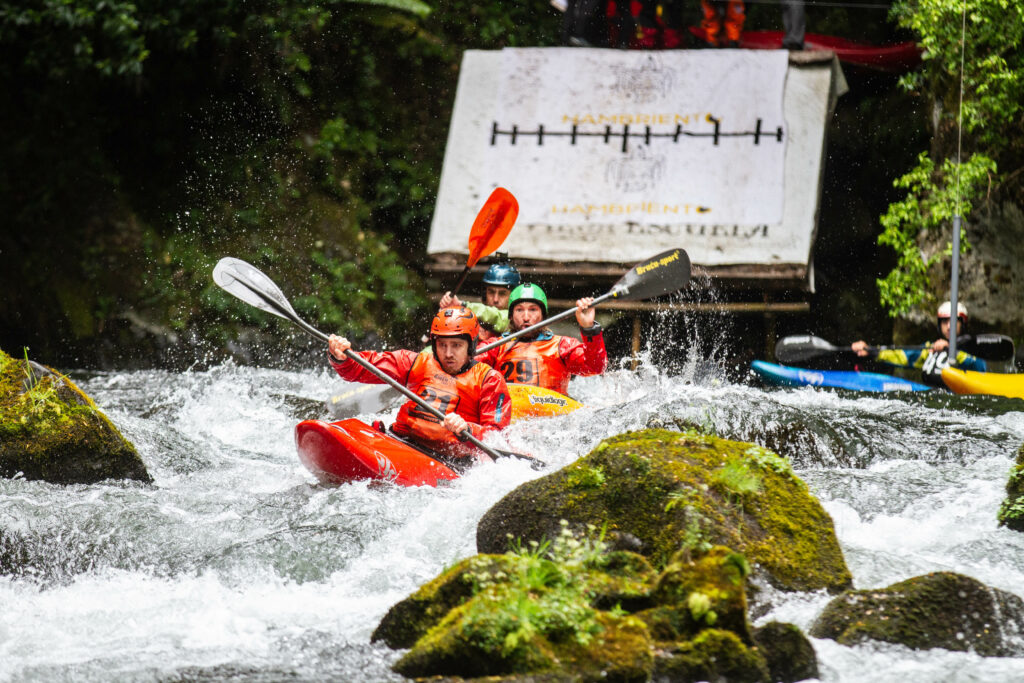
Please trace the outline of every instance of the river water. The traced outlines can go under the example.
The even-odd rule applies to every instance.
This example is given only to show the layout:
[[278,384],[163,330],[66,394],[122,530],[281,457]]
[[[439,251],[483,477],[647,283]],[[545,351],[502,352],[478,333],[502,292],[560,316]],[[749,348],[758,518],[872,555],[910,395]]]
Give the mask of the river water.
[[[388,669],[401,653],[369,643],[370,634],[388,608],[454,562],[475,552],[475,524],[492,504],[523,482],[542,474],[513,459],[479,467],[446,489],[402,488],[380,485],[319,486],[297,459],[291,430],[299,419],[327,416],[323,401],[346,388],[328,369],[288,372],[230,365],[183,373],[151,371],[73,375],[137,447],[156,483],[149,485],[112,483],[65,487],[20,480],[0,480],[0,528],[15,538],[28,563],[15,575],[0,576],[0,681],[403,680]],[[570,390],[588,406],[572,415],[514,425],[506,443],[564,466],[608,436],[675,417],[756,441],[802,423],[793,465],[830,512],[857,588],[878,587],[930,571],[953,570],[1024,597],[1024,535],[996,527],[996,515],[1015,450],[1024,440],[1024,401],[957,397],[872,397],[811,389],[766,390],[692,368],[671,376],[643,367],[638,373],[614,369],[601,378],[575,379]],[[1024,680],[1024,658],[987,658],[939,650],[920,652],[883,644],[846,648],[827,640],[814,640],[824,681],[973,681]],[[757,623],[779,618],[807,629],[830,597],[816,593],[775,595],[776,606]]]

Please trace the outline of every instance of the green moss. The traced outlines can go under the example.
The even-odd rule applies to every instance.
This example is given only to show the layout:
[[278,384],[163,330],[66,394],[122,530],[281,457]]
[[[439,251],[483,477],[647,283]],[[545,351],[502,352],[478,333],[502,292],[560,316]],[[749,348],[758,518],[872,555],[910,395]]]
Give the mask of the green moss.
[[601,468],[580,467],[572,469],[568,476],[568,481],[569,485],[577,488],[597,488],[601,486],[605,483],[606,479],[604,472]]
[[[608,553],[602,535],[577,537],[563,525],[563,533],[549,545],[535,544],[502,557],[476,556],[418,592],[423,599],[452,584],[456,576],[462,575],[463,599],[413,644],[411,651],[395,665],[395,670],[407,676],[451,675],[477,676],[550,671],[566,666],[604,671],[620,667],[646,678],[650,664],[650,646],[646,627],[618,607],[605,611],[593,606],[594,602],[611,602],[615,594],[631,597],[646,593],[651,568],[641,559],[626,553]],[[434,601],[434,615],[452,601]]]
[[785,683],[792,683],[820,677],[815,651],[808,639],[796,625],[772,621],[754,631],[754,640],[761,654],[765,659],[771,675],[770,680]]
[[[651,592],[651,601],[661,606],[667,606],[676,611],[677,615],[668,615],[664,607],[660,607],[651,615],[649,625],[658,630],[661,639],[676,640],[695,635],[702,629],[714,626],[731,630],[747,642],[751,642],[750,628],[747,618],[747,606],[744,580],[751,570],[743,556],[719,545],[697,559],[690,559],[690,553],[679,552],[660,575]],[[664,631],[670,624],[673,631],[669,634]],[[637,617],[648,620],[643,612]]]
[[17,361],[0,351],[4,362],[0,368],[0,476],[10,477],[20,473],[27,479],[42,479],[55,483],[88,483],[110,478],[127,478],[145,481],[151,480],[137,452],[88,396],[66,377],[45,369],[46,375],[39,372],[26,361]]
[[733,683],[740,683],[771,680],[765,661],[756,649],[747,645],[734,633],[718,629],[706,629],[691,640],[680,643],[660,656],[656,664],[655,673],[659,680],[685,681],[729,681]]
[[1024,444],[1018,450],[1015,464],[1011,470],[1006,487],[1007,497],[1002,503],[997,516],[1000,524],[1016,531],[1024,531]]
[[371,642],[383,641],[392,648],[409,648],[444,618],[446,614],[469,599],[478,587],[478,576],[482,573],[491,572],[495,574],[511,571],[515,562],[513,557],[502,555],[479,555],[463,560],[420,588],[409,597],[391,607],[371,636]]
[[844,645],[854,645],[870,639],[899,644],[915,649],[943,648],[956,651],[974,651],[983,656],[1008,656],[1021,654],[1020,646],[1002,638],[1004,624],[1020,624],[1024,618],[1024,601],[1014,595],[990,588],[972,578],[949,572],[940,572],[917,577],[877,590],[847,591],[828,604],[811,629],[810,635],[821,638],[831,638]]
[[[642,545],[642,551],[656,567],[664,567],[679,548],[704,549],[707,543],[725,545],[743,554],[778,587],[790,590],[841,589],[850,585],[850,576],[835,536],[831,519],[784,460],[753,444],[725,440],[713,436],[652,429],[624,434],[608,439],[568,468],[520,486],[485,514],[478,527],[478,548],[485,552],[499,551],[507,534],[526,539],[541,540],[557,534],[554,520],[566,518],[576,525],[607,523],[610,531],[634,535]],[[587,468],[600,468],[607,480],[599,489],[584,489],[570,485],[570,476]],[[741,505],[734,504],[737,494],[723,483],[721,472],[731,463],[741,470]]]

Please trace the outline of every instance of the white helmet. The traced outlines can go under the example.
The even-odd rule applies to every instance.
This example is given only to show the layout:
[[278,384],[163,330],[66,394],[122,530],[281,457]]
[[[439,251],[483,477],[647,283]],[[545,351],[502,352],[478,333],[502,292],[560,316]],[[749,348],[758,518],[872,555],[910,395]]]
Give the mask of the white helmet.
[[[946,301],[939,306],[937,313],[937,317],[940,319],[947,319],[951,317],[951,310],[952,306],[950,301]],[[963,303],[958,302],[957,307],[957,317],[965,322],[969,316],[966,308]]]

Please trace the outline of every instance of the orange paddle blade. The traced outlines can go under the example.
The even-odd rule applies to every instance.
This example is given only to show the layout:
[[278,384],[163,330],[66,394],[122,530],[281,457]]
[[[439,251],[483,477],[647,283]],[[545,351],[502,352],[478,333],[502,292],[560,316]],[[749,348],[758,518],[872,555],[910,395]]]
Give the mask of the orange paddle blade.
[[471,268],[481,258],[492,253],[502,245],[512,228],[518,215],[518,203],[513,195],[504,188],[498,187],[491,194],[478,214],[470,233],[468,243],[469,254],[466,267]]

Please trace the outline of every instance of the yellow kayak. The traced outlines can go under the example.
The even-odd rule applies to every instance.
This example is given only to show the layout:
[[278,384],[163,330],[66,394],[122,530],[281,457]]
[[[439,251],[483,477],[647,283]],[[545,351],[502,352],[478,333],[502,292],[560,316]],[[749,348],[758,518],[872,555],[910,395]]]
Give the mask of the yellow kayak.
[[953,391],[958,394],[989,394],[1024,399],[1024,374],[1010,374],[969,371],[949,367],[942,369],[942,378],[945,384]]
[[582,403],[555,391],[537,386],[509,383],[508,387],[510,392],[512,405],[512,423],[522,419],[538,417],[549,417],[566,414],[583,407]]
[[[392,409],[406,401],[405,397],[397,391],[387,385],[375,384],[364,384],[332,397],[327,401],[327,407],[333,419],[338,420],[369,413],[377,413]],[[566,414],[581,408],[583,404],[556,391],[536,386],[510,383],[508,386],[511,397],[512,422],[522,419],[540,417],[549,417]]]

